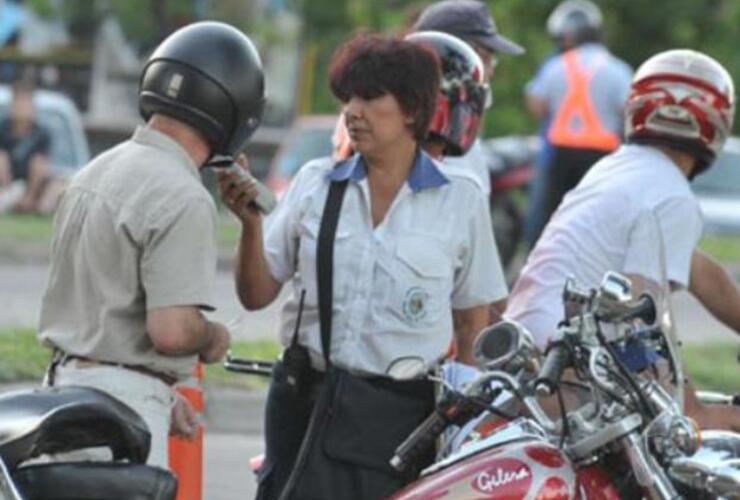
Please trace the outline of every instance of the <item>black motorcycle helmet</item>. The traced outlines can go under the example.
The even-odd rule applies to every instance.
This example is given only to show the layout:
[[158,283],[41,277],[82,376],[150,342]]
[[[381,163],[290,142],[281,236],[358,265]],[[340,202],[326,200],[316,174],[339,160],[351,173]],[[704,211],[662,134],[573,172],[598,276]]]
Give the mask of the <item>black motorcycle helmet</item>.
[[566,50],[588,42],[595,42],[601,40],[602,20],[602,14],[598,6],[588,0],[565,0],[554,9],[547,20],[547,31],[550,36],[555,39],[562,50]]
[[140,113],[146,121],[153,113],[160,113],[184,122],[202,133],[210,145],[212,157],[209,163],[231,164],[260,123],[265,101],[263,69],[259,55],[250,39],[236,28],[220,22],[198,22],[179,29],[164,40],[153,53],[142,70],[139,91]]

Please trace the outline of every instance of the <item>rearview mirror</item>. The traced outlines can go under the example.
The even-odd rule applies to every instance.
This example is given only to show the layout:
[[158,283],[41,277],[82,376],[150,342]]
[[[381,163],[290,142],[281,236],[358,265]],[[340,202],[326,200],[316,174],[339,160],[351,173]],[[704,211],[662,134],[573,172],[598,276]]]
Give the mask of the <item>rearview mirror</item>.
[[625,276],[609,270],[604,276],[600,286],[600,295],[604,298],[617,303],[626,303],[632,300],[632,284],[630,279]]

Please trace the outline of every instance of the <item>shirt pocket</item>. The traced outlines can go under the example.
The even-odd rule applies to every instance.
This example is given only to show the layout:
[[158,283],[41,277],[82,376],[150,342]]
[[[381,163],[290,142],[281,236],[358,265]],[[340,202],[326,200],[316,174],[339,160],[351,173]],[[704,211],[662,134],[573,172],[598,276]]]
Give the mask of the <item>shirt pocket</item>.
[[[300,287],[306,290],[305,302],[307,306],[318,306],[317,273],[317,248],[320,223],[320,218],[310,218],[299,223],[299,244],[297,268]],[[354,250],[352,238],[354,233],[346,228],[338,227],[334,239],[333,280],[333,300],[335,304],[347,296],[347,280],[343,278],[346,273],[351,273],[352,254]]]
[[398,238],[396,250],[396,273],[393,280],[393,310],[406,324],[414,326],[431,326],[437,323],[443,315],[448,314],[450,310],[450,299],[452,278],[451,259],[449,251],[443,241],[436,237],[421,233],[415,233]]

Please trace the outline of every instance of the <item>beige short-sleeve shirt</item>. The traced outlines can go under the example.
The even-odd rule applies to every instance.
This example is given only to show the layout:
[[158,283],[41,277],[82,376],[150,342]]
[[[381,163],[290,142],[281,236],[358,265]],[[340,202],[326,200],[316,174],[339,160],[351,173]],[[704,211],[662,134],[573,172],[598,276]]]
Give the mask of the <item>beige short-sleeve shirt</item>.
[[98,156],[71,180],[55,216],[50,275],[42,306],[39,335],[43,342],[68,353],[98,360],[139,365],[185,379],[192,371],[196,356],[171,357],[157,353],[146,331],[146,311],[156,308],[191,305],[213,310],[212,289],[216,266],[216,210],[212,198],[201,182],[197,167],[181,146],[167,136],[146,127],[139,127],[130,140]]

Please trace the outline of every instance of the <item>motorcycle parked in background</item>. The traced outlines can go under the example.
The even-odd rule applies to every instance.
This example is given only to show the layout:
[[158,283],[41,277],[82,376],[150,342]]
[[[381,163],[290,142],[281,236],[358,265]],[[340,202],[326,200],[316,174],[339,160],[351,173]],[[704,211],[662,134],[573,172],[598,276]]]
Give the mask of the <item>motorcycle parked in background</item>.
[[540,148],[539,138],[535,136],[508,136],[483,140],[482,144],[490,177],[491,189],[489,203],[494,234],[502,265],[511,282],[518,271],[515,257],[524,237],[524,220],[528,186],[534,174],[534,162]]
[[[101,391],[86,387],[64,386],[15,391],[0,395],[0,500],[174,500],[177,493],[177,480],[169,471],[145,465],[149,452],[151,436],[145,422],[136,413],[123,403]],[[112,462],[64,462],[33,460],[48,455],[62,454],[88,448],[110,448]]]

